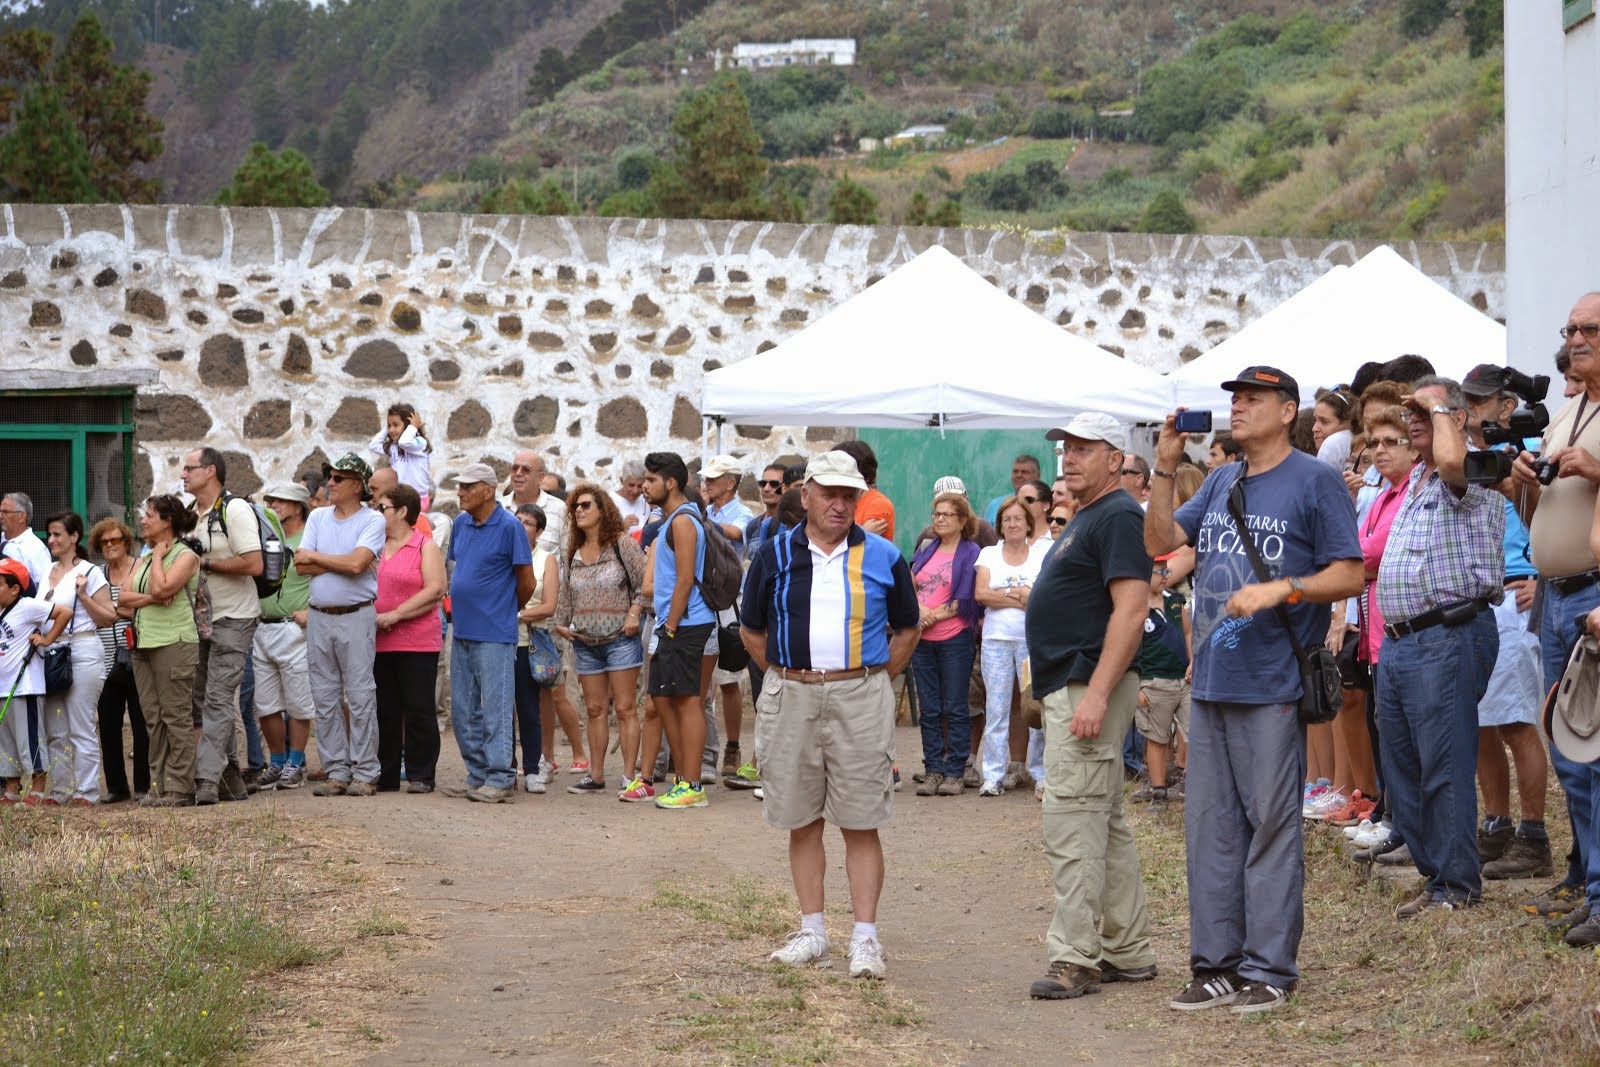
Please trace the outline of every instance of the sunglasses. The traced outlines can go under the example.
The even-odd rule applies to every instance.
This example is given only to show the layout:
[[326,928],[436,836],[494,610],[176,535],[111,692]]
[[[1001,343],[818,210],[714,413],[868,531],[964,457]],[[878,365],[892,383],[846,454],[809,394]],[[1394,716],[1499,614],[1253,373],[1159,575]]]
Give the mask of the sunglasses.
[[1036,496],[1020,496],[1018,500],[1027,505],[1033,505],[1039,502],[1039,498]]
[[328,481],[331,483],[350,482],[356,482],[360,480],[357,476],[335,472],[329,475]]
[[101,543],[102,546],[111,545],[122,545],[126,541],[120,536],[102,538]]
[[1064,526],[1068,524],[1069,520],[1065,517],[1060,517],[1052,516],[1047,520],[1050,526]]
[[1141,472],[1135,468],[1126,468],[1121,470],[1121,476],[1140,476]]
[[1587,323],[1576,325],[1568,325],[1559,329],[1558,333],[1564,339],[1570,339],[1580,332],[1587,339],[1592,340],[1600,335],[1600,324],[1594,323]]
[[1374,448],[1380,447],[1392,449],[1404,445],[1409,445],[1409,439],[1400,437],[1381,437],[1377,438],[1373,438],[1371,442]]
[[596,507],[595,503],[591,500],[583,500],[575,503],[573,506],[573,511],[583,511]]
[[759,486],[764,488],[777,489],[783,486],[782,480],[761,480],[757,482]]

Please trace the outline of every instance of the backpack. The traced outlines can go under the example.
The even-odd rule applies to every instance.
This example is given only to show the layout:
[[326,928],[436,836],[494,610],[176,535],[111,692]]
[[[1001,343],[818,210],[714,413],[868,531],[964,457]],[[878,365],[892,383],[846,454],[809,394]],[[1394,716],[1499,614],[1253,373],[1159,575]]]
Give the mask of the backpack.
[[[246,500],[255,515],[261,549],[263,568],[261,574],[253,577],[259,599],[270,598],[279,592],[285,579],[290,554],[286,548],[286,536],[276,514],[262,505]],[[227,536],[226,510],[229,503],[238,498],[225,490],[220,500],[220,507],[214,508],[213,512],[221,526],[223,534]]]
[[[697,516],[694,509],[688,512],[699,523],[706,545],[702,574],[696,577],[694,584],[708,607],[716,613],[733,607],[739,594],[743,579],[743,572],[737,551],[729,541],[717,523],[708,523],[702,509]],[[667,546],[672,549],[671,522],[678,512],[674,512],[666,523]]]

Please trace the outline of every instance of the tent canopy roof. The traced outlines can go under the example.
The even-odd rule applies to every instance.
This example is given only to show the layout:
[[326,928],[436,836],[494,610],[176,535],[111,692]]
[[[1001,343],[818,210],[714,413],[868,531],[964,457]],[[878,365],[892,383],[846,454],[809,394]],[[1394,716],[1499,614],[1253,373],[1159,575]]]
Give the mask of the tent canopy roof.
[[1171,389],[1158,374],[1130,363],[1062,329],[995,287],[942,247],[934,246],[833,310],[793,338],[768,351],[706,374],[701,409],[705,416],[738,422],[869,427],[921,427],[940,424],[953,428],[1046,427],[1062,423],[1079,411],[1096,409],[1128,422],[1148,419]]

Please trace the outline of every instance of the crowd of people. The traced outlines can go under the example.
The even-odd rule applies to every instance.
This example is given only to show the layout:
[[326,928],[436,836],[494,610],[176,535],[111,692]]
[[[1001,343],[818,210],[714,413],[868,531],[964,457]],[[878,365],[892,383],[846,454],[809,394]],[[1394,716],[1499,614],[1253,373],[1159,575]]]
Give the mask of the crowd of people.
[[[1567,398],[1538,439],[1505,443],[1533,399],[1504,368],[1484,364],[1456,383],[1415,355],[1372,365],[1306,405],[1292,376],[1263,365],[1221,385],[1232,395],[1228,430],[1195,437],[1168,417],[1147,459],[1110,416],[1085,411],[1049,434],[1052,482],[1035,454],[1015,457],[1009,489],[977,508],[958,474],[932,478],[927,524],[903,556],[871,447],[853,440],[797,466],[767,465],[748,488],[742,459],[716,455],[698,471],[669,451],[618,464],[614,486],[565,482],[536,451],[517,451],[505,476],[483,462],[450,472],[458,513],[439,512],[426,424],[412,405],[395,404],[365,456],[353,452],[248,500],[228,492],[226,459],[205,445],[184,455],[181,490],[144,500],[137,534],[115,515],[87,525],[72,511],[37,519],[25,493],[0,498],[0,777],[8,805],[199,807],[310,783],[319,797],[431,792],[491,805],[545,792],[565,770],[570,791],[673,810],[707,805],[707,786],[754,790],[768,823],[785,831],[802,923],[772,958],[796,966],[826,958],[824,825],[842,830],[851,894],[850,975],[881,978],[888,968],[875,923],[885,869],[880,838],[900,785],[893,729],[902,700],[919,709],[922,798],[1033,791],[1057,896],[1037,999],[1068,999],[1156,975],[1129,803],[1159,815],[1182,803],[1188,855],[1192,980],[1171,1007],[1256,1012],[1279,1007],[1297,985],[1307,822],[1341,825],[1356,861],[1413,865],[1425,882],[1397,919],[1478,904],[1485,880],[1548,877],[1556,867],[1545,822],[1548,765],[1566,792],[1574,842],[1561,881],[1525,903],[1575,946],[1600,946],[1600,712],[1559,696],[1575,648],[1599,635],[1600,294],[1574,306],[1557,359]],[[1317,649],[1337,657],[1338,699],[1316,712]],[[440,731],[451,729],[466,771],[462,781],[439,781]],[[555,758],[558,726],[571,749],[564,769]],[[746,745],[745,687],[757,713]]]

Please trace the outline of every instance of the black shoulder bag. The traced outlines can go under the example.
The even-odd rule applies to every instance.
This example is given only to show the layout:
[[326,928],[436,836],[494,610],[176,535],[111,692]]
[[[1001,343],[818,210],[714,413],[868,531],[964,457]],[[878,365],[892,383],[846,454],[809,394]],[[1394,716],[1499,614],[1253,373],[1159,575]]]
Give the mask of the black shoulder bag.
[[[1307,725],[1329,723],[1335,718],[1342,704],[1342,683],[1337,657],[1323,645],[1308,652],[1299,641],[1285,607],[1280,603],[1275,609],[1278,620],[1287,632],[1301,670],[1302,690],[1298,712],[1300,721]],[[1259,580],[1264,583],[1274,581],[1249,531],[1244,508],[1243,480],[1247,472],[1242,471],[1228,494],[1228,510],[1235,523],[1240,540]]]

